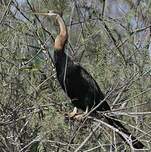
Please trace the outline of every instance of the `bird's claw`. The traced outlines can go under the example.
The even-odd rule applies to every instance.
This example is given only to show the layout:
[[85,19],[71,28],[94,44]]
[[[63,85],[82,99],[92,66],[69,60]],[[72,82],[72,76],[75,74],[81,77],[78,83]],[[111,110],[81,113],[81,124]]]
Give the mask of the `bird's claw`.
[[65,118],[72,120],[83,121],[85,117],[85,114],[84,113],[80,113],[70,112],[72,113],[67,113],[65,114]]
[[77,113],[73,111],[74,112],[68,113],[68,117],[70,118],[74,118],[77,114]]
[[78,114],[74,116],[74,120],[81,121],[83,121],[85,117],[85,114],[81,113],[83,114],[79,113],[81,114]]
[[69,113],[65,113],[64,117],[65,115],[65,118],[74,120],[74,118],[77,114],[77,113],[73,111],[74,112]]

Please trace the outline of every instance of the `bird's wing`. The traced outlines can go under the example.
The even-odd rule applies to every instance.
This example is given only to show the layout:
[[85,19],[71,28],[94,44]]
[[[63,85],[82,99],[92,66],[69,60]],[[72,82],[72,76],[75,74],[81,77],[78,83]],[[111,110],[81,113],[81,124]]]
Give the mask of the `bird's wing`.
[[103,99],[104,97],[104,95],[101,90],[97,83],[91,75],[91,74],[86,71],[81,65],[77,64],[76,66],[77,66],[79,70],[80,68],[80,73],[84,80],[88,83],[89,87],[90,87],[98,93],[96,94],[99,94]]

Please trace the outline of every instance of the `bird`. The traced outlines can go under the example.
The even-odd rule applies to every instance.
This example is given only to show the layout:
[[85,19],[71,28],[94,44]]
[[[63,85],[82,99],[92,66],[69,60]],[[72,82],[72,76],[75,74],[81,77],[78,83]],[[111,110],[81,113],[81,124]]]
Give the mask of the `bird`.
[[[51,10],[46,13],[34,13],[38,15],[51,16],[55,17],[56,20],[59,26],[59,33],[56,37],[54,43],[54,66],[55,64],[57,78],[62,88],[67,95],[71,100],[72,103],[74,107],[73,112],[70,113],[69,116],[72,117],[76,116],[78,109],[84,110],[83,115],[85,115],[89,112],[94,108],[95,108],[94,113],[98,111],[100,112],[111,111],[111,109],[109,105],[105,99],[105,96],[101,90],[99,86],[95,80],[88,71],[79,64],[75,63],[65,51],[65,46],[67,42],[68,38],[68,33],[67,28],[63,19],[57,12]],[[109,116],[104,116],[108,123],[110,125],[116,128],[126,135],[131,138],[132,144],[135,149],[142,149],[145,145],[135,137],[129,132],[127,128],[125,128],[121,122],[117,120],[114,116],[108,117]],[[125,140],[120,134],[119,134],[122,139]]]

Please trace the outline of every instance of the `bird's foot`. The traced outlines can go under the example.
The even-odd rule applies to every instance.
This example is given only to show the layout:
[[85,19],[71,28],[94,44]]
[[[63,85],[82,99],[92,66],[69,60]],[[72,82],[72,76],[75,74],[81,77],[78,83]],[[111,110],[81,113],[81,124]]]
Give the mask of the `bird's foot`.
[[70,119],[74,118],[77,114],[77,112],[73,112],[75,111],[72,112],[67,114]]
[[69,113],[65,113],[65,117],[68,119],[73,119],[74,121],[74,117],[78,114],[76,108],[75,110],[75,107],[73,111]]
[[84,118],[85,114],[81,113],[78,113],[72,112],[70,113],[65,113],[65,118],[69,120],[70,118],[70,120],[74,120],[75,122],[75,120],[80,121],[84,120]]
[[80,114],[76,114],[74,117],[74,120],[81,121],[83,121],[85,118],[87,114],[85,113],[78,113]]
[[72,120],[83,121],[86,116],[88,112],[88,108],[85,109],[87,110],[83,113],[78,113],[78,111],[76,107],[74,107],[73,111],[70,113],[66,113],[65,116],[65,120]]

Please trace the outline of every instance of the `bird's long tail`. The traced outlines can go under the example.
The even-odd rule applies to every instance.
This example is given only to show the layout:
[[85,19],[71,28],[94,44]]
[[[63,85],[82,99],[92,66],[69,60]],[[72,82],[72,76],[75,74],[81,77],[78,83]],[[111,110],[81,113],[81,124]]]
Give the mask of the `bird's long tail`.
[[[116,118],[112,116],[113,117],[109,117],[105,116],[106,119],[109,125],[110,125],[117,129],[128,136],[129,137],[131,138],[133,147],[136,149],[143,149],[144,146],[143,143],[137,140],[136,137],[132,136],[130,132],[127,130],[129,129],[127,129],[117,120],[116,119]],[[124,137],[120,134],[118,135],[125,141],[126,141]]]

